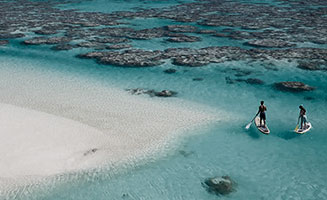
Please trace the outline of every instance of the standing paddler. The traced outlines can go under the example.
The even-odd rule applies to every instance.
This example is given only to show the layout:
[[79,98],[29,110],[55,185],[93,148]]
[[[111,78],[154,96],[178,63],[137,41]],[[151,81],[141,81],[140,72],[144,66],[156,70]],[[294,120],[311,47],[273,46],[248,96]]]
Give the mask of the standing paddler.
[[268,108],[264,105],[264,101],[262,101],[260,102],[261,106],[260,104],[259,109],[256,115],[256,117],[259,113],[260,115],[259,114],[260,120],[260,126],[262,127],[262,121],[264,122],[264,126],[263,127],[266,127],[266,116],[265,112],[267,109]]
[[304,105],[300,105],[299,108],[300,109],[299,120],[297,121],[301,120],[300,127],[300,129],[306,129],[307,122],[306,109],[302,106]]
[[[268,108],[264,105],[264,101],[262,101],[260,102],[261,106],[260,104],[259,109],[257,113],[253,119],[246,125],[246,129],[249,129],[252,123],[259,114],[260,114],[260,127],[268,128],[266,126],[266,116],[265,112],[267,109]],[[264,122],[264,126],[262,126],[262,121]]]

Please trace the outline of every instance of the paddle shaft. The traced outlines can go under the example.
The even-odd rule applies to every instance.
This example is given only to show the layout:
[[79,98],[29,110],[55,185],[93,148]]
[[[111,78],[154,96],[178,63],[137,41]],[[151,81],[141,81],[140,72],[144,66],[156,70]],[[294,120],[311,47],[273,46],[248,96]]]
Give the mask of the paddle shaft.
[[247,124],[246,129],[249,129],[252,123],[255,119],[257,117],[258,113],[257,113],[253,119]]
[[258,115],[258,112],[253,119],[252,118],[251,123],[253,122]]

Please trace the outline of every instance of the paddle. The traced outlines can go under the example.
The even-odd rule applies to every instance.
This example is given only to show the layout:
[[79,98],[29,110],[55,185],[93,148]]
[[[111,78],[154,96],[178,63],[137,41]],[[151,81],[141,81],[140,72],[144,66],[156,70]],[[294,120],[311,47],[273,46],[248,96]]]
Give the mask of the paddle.
[[252,123],[257,116],[259,114],[256,114],[254,118],[247,124],[245,128],[248,129],[249,129]]

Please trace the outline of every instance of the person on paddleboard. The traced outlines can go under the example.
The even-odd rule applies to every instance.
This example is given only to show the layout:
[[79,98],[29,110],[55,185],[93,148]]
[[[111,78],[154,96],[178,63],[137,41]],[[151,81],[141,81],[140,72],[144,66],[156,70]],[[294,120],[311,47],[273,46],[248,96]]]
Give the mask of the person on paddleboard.
[[266,127],[266,116],[265,112],[267,109],[265,105],[264,106],[264,101],[261,101],[261,105],[259,107],[258,113],[255,115],[261,114],[259,115],[260,119],[260,126],[262,126],[262,120],[264,123],[264,127]]
[[300,111],[299,118],[301,120],[300,129],[304,128],[305,129],[307,124],[306,109],[302,106],[304,105],[300,105],[299,107]]

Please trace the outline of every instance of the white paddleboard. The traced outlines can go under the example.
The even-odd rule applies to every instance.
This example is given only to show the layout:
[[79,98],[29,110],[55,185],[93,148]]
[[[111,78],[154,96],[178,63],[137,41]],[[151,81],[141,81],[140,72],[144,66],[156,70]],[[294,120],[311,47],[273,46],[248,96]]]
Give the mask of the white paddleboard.
[[260,117],[256,117],[255,120],[255,124],[258,130],[264,134],[268,135],[270,132],[270,131],[267,125],[265,126],[260,126]]
[[294,131],[299,134],[303,134],[309,131],[312,127],[311,123],[309,122],[308,121],[304,130],[304,126],[302,129],[298,129]]

